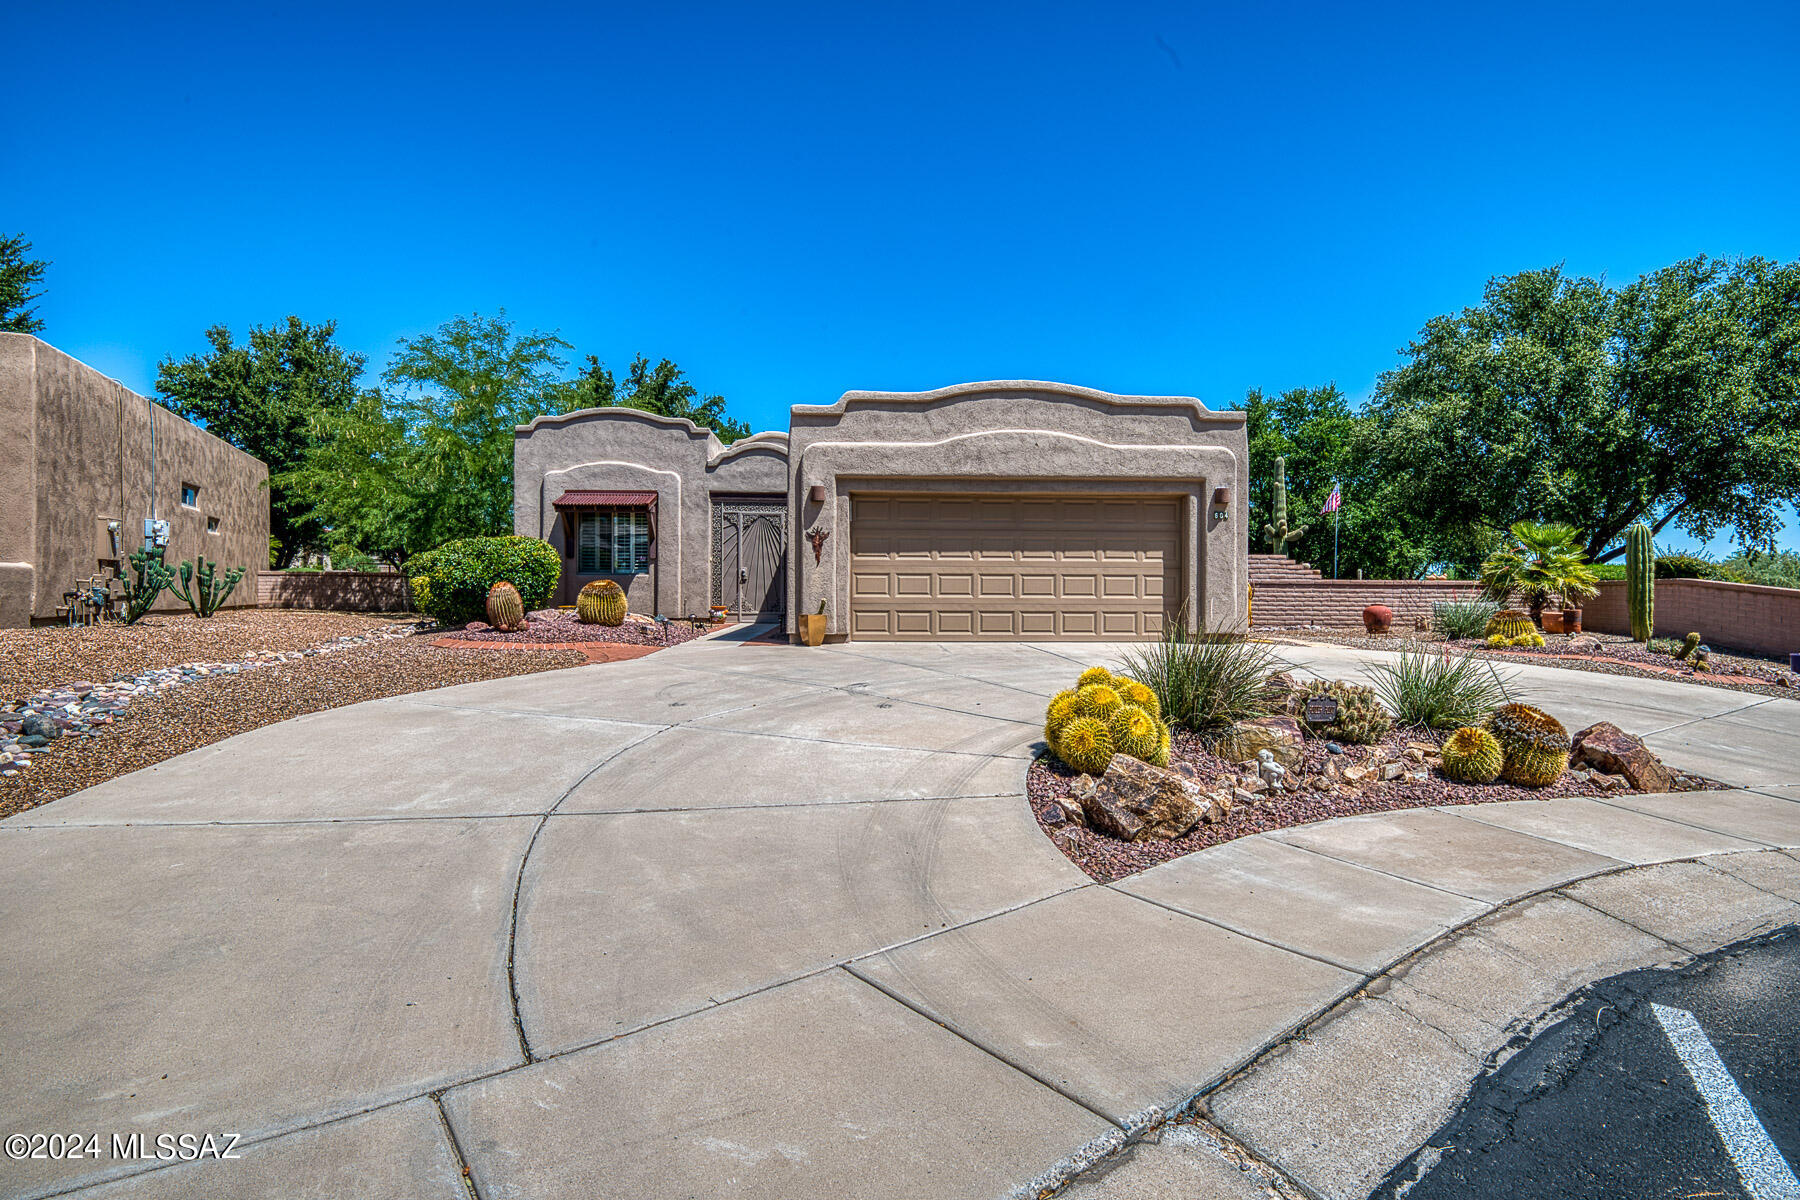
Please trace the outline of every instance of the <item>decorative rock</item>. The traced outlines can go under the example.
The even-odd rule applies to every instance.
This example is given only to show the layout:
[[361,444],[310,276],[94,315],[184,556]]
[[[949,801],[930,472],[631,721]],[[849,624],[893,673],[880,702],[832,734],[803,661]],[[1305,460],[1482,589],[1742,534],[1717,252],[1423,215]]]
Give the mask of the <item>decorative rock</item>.
[[1082,805],[1091,827],[1126,841],[1176,838],[1189,831],[1211,810],[1222,807],[1217,798],[1206,794],[1198,785],[1176,773],[1121,754],[1115,755],[1092,795]]
[[1077,825],[1086,826],[1087,821],[1080,801],[1070,798],[1057,797],[1057,810],[1062,814],[1064,819]]
[[1422,763],[1425,757],[1424,752],[1416,747],[1408,746],[1404,753],[1406,759],[1414,763]]
[[1403,764],[1395,760],[1381,765],[1379,772],[1379,778],[1383,781],[1390,781],[1400,778],[1404,771]]
[[1228,728],[1217,742],[1213,752],[1228,761],[1240,762],[1256,758],[1260,750],[1268,750],[1281,765],[1289,767],[1297,765],[1301,758],[1303,735],[1299,722],[1292,717],[1272,716],[1237,722]]
[[1259,795],[1240,787],[1233,790],[1231,797],[1234,802],[1240,804],[1254,804],[1260,799]]
[[1335,741],[1328,741],[1326,744],[1326,750],[1329,755],[1338,756],[1345,753],[1343,746]]
[[1093,776],[1084,773],[1077,776],[1071,785],[1071,795],[1078,801],[1084,801],[1093,795],[1097,786],[1097,782]]
[[60,736],[61,730],[55,721],[37,712],[27,713],[20,725],[20,732],[26,737],[36,737],[48,740]]
[[1345,768],[1342,774],[1345,781],[1353,785],[1362,785],[1370,781],[1375,773],[1372,767],[1360,765],[1354,765]]
[[1675,776],[1636,736],[1626,733],[1611,723],[1601,722],[1578,732],[1573,739],[1570,761],[1596,768],[1603,773],[1622,776],[1638,791],[1657,793],[1670,792],[1674,786]]

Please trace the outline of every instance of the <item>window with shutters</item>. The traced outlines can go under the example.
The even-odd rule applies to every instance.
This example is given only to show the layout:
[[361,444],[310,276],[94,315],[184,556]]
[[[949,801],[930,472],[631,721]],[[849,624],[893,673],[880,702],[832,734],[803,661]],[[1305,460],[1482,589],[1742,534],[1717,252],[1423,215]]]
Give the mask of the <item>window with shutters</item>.
[[641,508],[590,509],[581,513],[578,522],[578,547],[577,572],[584,574],[636,574],[648,571],[650,530],[648,510]]

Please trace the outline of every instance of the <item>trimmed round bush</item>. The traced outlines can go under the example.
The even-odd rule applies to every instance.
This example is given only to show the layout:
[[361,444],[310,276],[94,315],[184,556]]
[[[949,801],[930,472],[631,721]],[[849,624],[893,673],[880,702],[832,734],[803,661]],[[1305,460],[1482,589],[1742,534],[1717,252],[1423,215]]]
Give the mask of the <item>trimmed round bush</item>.
[[543,540],[521,536],[461,538],[410,558],[404,566],[418,610],[444,624],[462,624],[485,617],[488,591],[500,581],[510,582],[519,592],[526,612],[544,606],[561,576],[562,560],[556,550]]
[[1502,748],[1495,736],[1482,728],[1464,727],[1456,730],[1446,739],[1441,749],[1442,769],[1447,778],[1459,782],[1478,784],[1492,783],[1499,775],[1505,759]]

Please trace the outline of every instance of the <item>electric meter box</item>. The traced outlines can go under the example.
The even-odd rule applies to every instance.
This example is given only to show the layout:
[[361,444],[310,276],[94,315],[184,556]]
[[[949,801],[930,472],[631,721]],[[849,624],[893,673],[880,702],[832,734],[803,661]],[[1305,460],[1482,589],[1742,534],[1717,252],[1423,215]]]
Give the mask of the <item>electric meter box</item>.
[[146,518],[144,522],[144,539],[146,548],[155,547],[167,547],[169,537],[169,526],[166,520]]

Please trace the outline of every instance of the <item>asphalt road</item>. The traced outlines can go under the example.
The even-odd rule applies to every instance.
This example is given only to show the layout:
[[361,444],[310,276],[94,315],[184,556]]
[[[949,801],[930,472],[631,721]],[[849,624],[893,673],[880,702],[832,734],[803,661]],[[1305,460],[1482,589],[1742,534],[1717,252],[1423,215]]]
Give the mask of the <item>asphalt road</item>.
[[1791,1200],[1800,1196],[1791,1168],[1800,1164],[1800,931],[1791,930],[1722,949],[1683,969],[1634,972],[1594,983],[1499,1068],[1478,1079],[1463,1105],[1427,1143],[1394,1170],[1372,1194],[1381,1200],[1583,1200],[1740,1200]]

